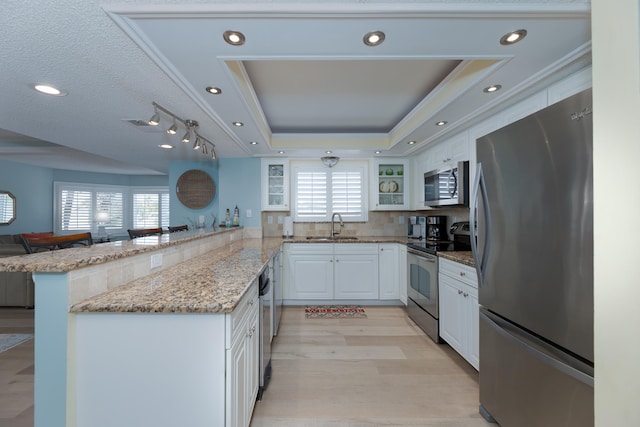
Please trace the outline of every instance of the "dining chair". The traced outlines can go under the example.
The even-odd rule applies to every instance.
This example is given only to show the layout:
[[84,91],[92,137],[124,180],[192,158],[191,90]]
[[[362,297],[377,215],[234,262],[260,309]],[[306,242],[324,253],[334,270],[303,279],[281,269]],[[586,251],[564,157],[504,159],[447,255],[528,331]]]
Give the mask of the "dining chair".
[[188,231],[189,229],[188,225],[184,224],[186,225],[174,226],[170,226],[168,227],[169,233],[172,233],[182,231]]
[[157,228],[137,229],[127,229],[130,239],[133,239],[138,237],[142,237],[155,235],[159,235],[163,234],[163,231],[161,227]]
[[90,232],[76,234],[42,237],[30,237],[28,233],[20,235],[23,246],[27,254],[49,250],[49,251],[82,246],[89,246],[93,245],[93,240]]

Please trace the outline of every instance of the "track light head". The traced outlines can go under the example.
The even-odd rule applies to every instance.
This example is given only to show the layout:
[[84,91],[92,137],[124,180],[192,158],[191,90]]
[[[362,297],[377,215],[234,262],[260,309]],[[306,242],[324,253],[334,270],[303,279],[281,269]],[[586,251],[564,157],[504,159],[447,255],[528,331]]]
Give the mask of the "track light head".
[[201,145],[199,136],[196,136],[195,142],[193,148],[193,150],[197,150],[200,149]]
[[177,132],[177,126],[175,122],[167,129],[167,133],[171,135],[175,135]]
[[188,143],[190,140],[190,132],[188,129],[187,131],[184,135],[181,140],[181,142],[186,143]]
[[156,126],[159,125],[160,121],[160,117],[156,107],[155,112],[152,117],[148,120],[148,124],[152,126]]

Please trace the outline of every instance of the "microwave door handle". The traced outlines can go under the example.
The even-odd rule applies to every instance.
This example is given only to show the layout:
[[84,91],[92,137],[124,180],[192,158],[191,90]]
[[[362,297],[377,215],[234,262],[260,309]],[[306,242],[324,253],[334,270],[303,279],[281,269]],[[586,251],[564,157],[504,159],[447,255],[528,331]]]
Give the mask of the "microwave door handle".
[[448,174],[447,177],[447,192],[449,196],[449,198],[453,198],[453,197],[455,193],[455,187],[454,185],[454,189],[452,192],[451,185],[451,181],[452,175],[455,181],[455,176],[453,172],[453,169],[450,169]]
[[[472,193],[472,204],[470,208],[471,247],[478,277],[478,286],[482,287],[484,283],[484,277],[487,265],[487,260],[490,249],[492,232],[490,210],[487,194],[486,185],[481,163],[477,163],[476,172]],[[484,244],[482,250],[482,257],[480,258],[479,250],[476,239],[478,226],[476,223],[476,212],[478,205],[478,201],[481,196],[484,216],[484,225],[485,229],[484,238]]]

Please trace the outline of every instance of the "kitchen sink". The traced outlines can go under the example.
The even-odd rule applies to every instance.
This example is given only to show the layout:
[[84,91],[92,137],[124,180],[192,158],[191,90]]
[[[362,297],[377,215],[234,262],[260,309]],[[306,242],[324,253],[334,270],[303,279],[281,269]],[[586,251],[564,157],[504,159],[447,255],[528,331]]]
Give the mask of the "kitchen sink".
[[352,236],[334,236],[333,238],[325,236],[310,236],[306,237],[307,240],[320,241],[353,241],[358,240],[358,237]]

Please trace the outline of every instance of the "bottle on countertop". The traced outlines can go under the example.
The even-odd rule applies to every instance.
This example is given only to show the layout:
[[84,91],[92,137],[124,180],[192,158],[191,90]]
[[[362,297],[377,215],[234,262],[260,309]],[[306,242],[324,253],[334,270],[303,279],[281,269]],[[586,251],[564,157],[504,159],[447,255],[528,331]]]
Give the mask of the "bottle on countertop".
[[233,217],[233,226],[239,226],[239,209],[237,205],[235,206]]
[[231,225],[231,219],[230,210],[228,209],[226,209],[225,221],[225,225],[226,227],[230,227]]

